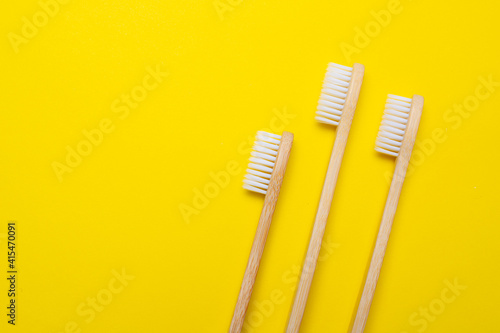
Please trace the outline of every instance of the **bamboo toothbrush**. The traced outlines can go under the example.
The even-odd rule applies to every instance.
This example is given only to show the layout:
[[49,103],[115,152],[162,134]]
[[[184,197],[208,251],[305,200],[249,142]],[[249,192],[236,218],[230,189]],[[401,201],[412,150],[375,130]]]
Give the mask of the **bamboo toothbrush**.
[[361,299],[357,310],[357,314],[353,326],[352,333],[363,333],[381,269],[400,195],[415,141],[423,107],[424,100],[422,96],[416,95],[411,99],[389,94],[376,143],[375,151],[396,157],[396,165],[380,227]]
[[285,172],[293,140],[293,134],[288,132],[283,132],[282,136],[265,132],[259,131],[251,155],[249,166],[244,181],[243,188],[265,195],[264,205],[261,214],[253,244],[232,320],[229,331],[231,333],[239,333],[242,329],[246,312],[251,296],[256,277],[275,208]]
[[360,64],[354,64],[353,68],[331,63],[328,67],[315,118],[320,122],[332,125],[338,125],[337,133],[326,176],[314,225],[305,261],[303,267],[287,329],[287,333],[295,333],[299,330],[316,266],[327,221],[342,160],[346,145],[364,74],[364,66]]

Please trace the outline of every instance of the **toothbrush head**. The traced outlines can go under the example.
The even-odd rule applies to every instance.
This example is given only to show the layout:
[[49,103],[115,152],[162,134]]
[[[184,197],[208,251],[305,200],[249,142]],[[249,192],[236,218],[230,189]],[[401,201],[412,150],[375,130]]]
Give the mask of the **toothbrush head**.
[[384,154],[397,157],[399,154],[402,146],[405,133],[407,129],[410,112],[412,105],[412,99],[395,95],[389,94],[386,103],[384,113],[377,138],[375,150]]
[[266,194],[270,183],[271,175],[274,169],[282,136],[262,131],[258,131],[251,155],[246,175],[245,175],[243,188],[259,193]]
[[317,109],[315,119],[322,123],[338,126],[346,102],[347,94],[350,85],[353,72],[353,68],[333,63],[329,63]]

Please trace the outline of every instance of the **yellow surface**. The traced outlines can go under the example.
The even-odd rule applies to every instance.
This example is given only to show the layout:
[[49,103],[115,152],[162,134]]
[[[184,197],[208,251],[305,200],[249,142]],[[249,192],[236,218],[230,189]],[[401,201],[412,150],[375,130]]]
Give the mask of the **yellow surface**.
[[[314,113],[327,63],[365,64],[366,72],[326,232],[326,242],[312,287],[301,332],[349,332],[388,190],[394,160],[376,153],[373,148],[387,93],[425,96],[425,103],[412,170],[405,183],[383,269],[365,333],[498,332],[500,232],[498,157],[500,111],[499,3],[494,1],[448,2],[400,0],[287,2],[250,0],[193,1],[96,0],[72,1],[49,8],[53,15],[47,17],[36,0],[4,1],[0,12],[1,86],[0,232],[2,277],[7,269],[6,237],[8,221],[17,220],[17,314],[15,327],[7,324],[7,281],[1,282],[1,332],[227,332],[264,198],[241,189],[241,183],[253,135],[261,128],[295,133],[295,143],[247,317],[245,332],[282,332],[286,326],[299,268],[306,250],[336,129],[315,123]],[[80,160],[73,155],[67,165],[67,147],[89,153]],[[121,100],[132,93],[142,102]],[[90,147],[84,130],[94,134]],[[169,72],[153,78],[149,71]],[[455,282],[467,289],[449,288]],[[39,27],[29,27],[34,18]]]

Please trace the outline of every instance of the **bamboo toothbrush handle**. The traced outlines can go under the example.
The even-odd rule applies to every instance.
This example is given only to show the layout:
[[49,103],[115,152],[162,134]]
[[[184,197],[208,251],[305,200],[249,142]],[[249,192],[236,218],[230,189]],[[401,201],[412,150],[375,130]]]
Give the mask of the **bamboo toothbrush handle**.
[[408,121],[408,126],[403,141],[399,156],[396,159],[396,165],[378,234],[369,269],[361,298],[351,333],[362,333],[364,330],[380,273],[388,242],[400,195],[409,163],[417,132],[423,107],[423,97],[417,95],[413,95],[412,104]]
[[347,94],[346,101],[339,125],[328,168],[311,237],[305,261],[304,262],[301,276],[296,293],[294,303],[288,324],[287,333],[295,333],[299,331],[314,273],[316,266],[327,221],[341,164],[354,114],[364,74],[364,66],[360,64],[354,64],[351,85]]
[[383,215],[379,231],[366,280],[354,324],[353,325],[352,333],[363,333],[376,287],[390,234],[394,217],[396,211],[399,198],[401,192],[408,163],[404,160],[400,160],[396,167]]
[[241,332],[244,322],[246,312],[251,296],[258,271],[262,255],[271,223],[283,179],[287,165],[293,140],[293,134],[288,132],[283,132],[280,143],[274,169],[272,173],[263,208],[260,217],[251,251],[233,316],[229,331],[231,333],[237,333]]

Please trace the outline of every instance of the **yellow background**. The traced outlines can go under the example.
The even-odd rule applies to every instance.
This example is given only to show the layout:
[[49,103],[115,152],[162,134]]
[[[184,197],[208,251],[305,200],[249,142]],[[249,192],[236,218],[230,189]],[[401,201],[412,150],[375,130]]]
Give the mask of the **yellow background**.
[[[499,181],[498,171],[500,86],[464,117],[449,111],[456,104],[473,101],[482,77],[500,81],[499,6],[497,1],[439,2],[428,0],[402,0],[388,25],[373,33],[366,46],[355,40],[358,30],[376,22],[370,11],[389,10],[389,1],[221,1],[232,9],[219,15],[213,1],[75,0],[60,6],[59,12],[15,53],[8,36],[22,34],[23,16],[31,20],[41,7],[36,0],[3,1],[0,13],[1,87],[0,138],[0,232],[2,272],[6,272],[6,232],[8,220],[18,221],[18,303],[16,327],[6,324],[7,282],[1,282],[1,332],[71,332],[65,326],[73,321],[80,332],[226,332],[229,325],[264,198],[242,189],[241,183],[248,157],[248,140],[259,129],[282,125],[296,135],[292,154],[248,312],[254,332],[280,332],[285,329],[292,302],[297,268],[304,258],[336,129],[316,123],[314,113],[327,63],[365,64],[366,72],[325,236],[329,243],[316,272],[300,332],[349,332],[389,186],[387,178],[395,163],[373,149],[387,93],[426,97],[418,138],[423,159],[406,180],[366,332],[400,333],[427,332],[499,332]],[[65,163],[67,145],[74,148],[85,138],[81,131],[95,129],[107,117],[115,127],[60,183],[52,167],[54,161]],[[112,111],[112,102],[142,83],[148,69],[158,66],[170,74],[125,120]],[[410,323],[410,317],[421,308],[437,304],[447,283],[456,280],[467,288],[424,328]],[[209,173],[220,173],[229,165],[240,166],[228,183],[186,220],[179,209],[193,205],[194,192],[214,183]],[[90,322],[76,311],[91,298],[105,295],[109,284],[122,269],[133,278]],[[429,143],[436,129],[445,131],[446,141]],[[359,49],[349,60],[341,46],[348,44]],[[280,295],[278,304],[268,305],[272,295]],[[284,122],[275,115],[285,112],[291,116]]]

